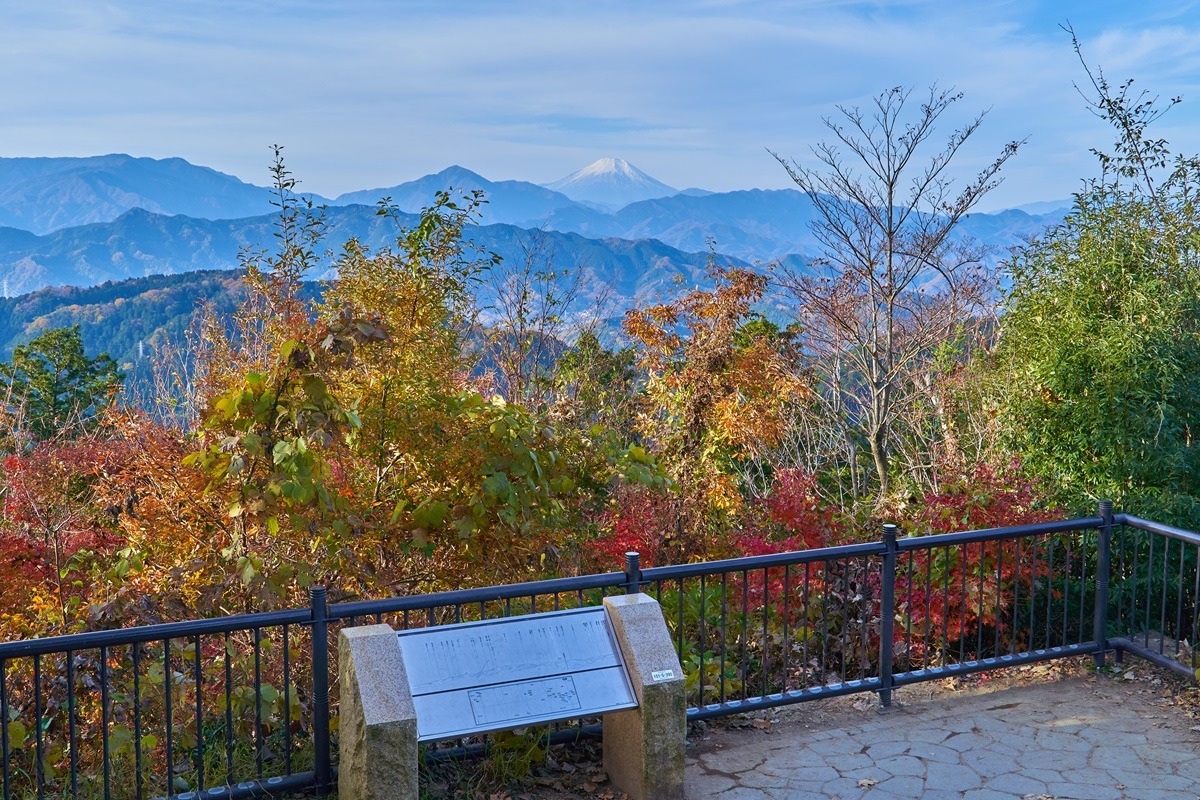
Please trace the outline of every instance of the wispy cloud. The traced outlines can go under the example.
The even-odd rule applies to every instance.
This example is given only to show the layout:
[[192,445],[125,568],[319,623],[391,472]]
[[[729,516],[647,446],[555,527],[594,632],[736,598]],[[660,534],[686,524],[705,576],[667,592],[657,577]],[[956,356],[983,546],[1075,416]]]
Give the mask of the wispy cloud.
[[[1134,7],[1105,0],[981,0],[975,3],[748,0],[646,2],[599,0],[580,5],[538,0],[521,3],[358,0],[333,4],[314,0],[101,3],[61,0],[36,6],[7,2],[0,37],[0,155],[79,154],[113,151],[179,156],[262,181],[268,144],[283,142],[307,188],[328,194],[408,179],[458,161],[493,178],[552,180],[601,155],[623,155],[669,184],[723,188],[784,186],[786,178],[763,147],[802,159],[823,134],[821,119],[839,104],[862,104],[890,85],[953,85],[966,93],[960,121],[987,107],[992,111],[961,165],[969,172],[990,159],[1008,139],[1031,137],[995,201],[1013,203],[1066,195],[1092,167],[1086,147],[1107,142],[1107,133],[1088,115],[1071,82],[1083,76],[1058,23],[1070,17],[1084,39],[1088,55],[1114,79],[1130,76],[1163,96],[1200,90],[1200,27],[1169,0],[1148,0]],[[1173,112],[1174,145],[1200,151],[1200,97]]]

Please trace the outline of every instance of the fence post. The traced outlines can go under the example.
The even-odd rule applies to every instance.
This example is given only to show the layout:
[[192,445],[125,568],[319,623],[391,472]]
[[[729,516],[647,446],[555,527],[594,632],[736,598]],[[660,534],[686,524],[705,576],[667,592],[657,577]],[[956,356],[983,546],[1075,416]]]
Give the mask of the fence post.
[[641,573],[640,568],[640,553],[633,551],[625,553],[625,579],[626,595],[639,594]]
[[1105,654],[1108,649],[1107,632],[1110,572],[1111,568],[1111,542],[1113,523],[1113,503],[1109,500],[1099,501],[1098,515],[1103,521],[1098,531],[1098,548],[1096,574],[1096,586],[1094,616],[1093,639],[1099,649],[1093,656],[1093,662],[1096,667],[1103,667],[1105,663]]
[[880,670],[881,688],[879,692],[881,704],[885,708],[891,706],[893,683],[894,633],[895,607],[895,579],[897,556],[897,528],[895,524],[888,523],[883,526],[883,540],[885,547],[883,562],[881,602],[880,607]]
[[326,797],[332,792],[331,765],[331,748],[329,736],[330,708],[329,700],[328,625],[326,586],[310,586],[312,654],[312,698],[314,757],[314,794],[319,797]]

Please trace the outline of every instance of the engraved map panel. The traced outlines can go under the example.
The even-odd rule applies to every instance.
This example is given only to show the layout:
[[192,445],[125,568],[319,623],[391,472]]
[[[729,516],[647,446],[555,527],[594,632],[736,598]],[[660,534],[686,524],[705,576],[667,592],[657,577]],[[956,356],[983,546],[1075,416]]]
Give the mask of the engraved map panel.
[[558,715],[581,710],[580,700],[573,676],[561,676],[553,678],[486,687],[470,691],[468,695],[476,725],[483,726],[502,723],[512,723],[548,715]]
[[618,651],[604,609],[579,610],[401,633],[400,642],[412,691],[416,695],[621,665]]

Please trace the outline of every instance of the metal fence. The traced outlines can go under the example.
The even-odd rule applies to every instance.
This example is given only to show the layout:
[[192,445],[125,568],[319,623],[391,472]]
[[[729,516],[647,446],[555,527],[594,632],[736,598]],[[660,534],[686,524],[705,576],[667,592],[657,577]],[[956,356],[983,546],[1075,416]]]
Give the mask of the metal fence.
[[643,569],[631,553],[622,572],[372,601],[327,605],[324,587],[314,587],[307,609],[0,643],[0,752],[3,758],[3,798],[242,798],[307,790],[326,795],[335,785],[331,729],[337,724],[336,635],[339,628],[382,621],[406,629],[599,604],[605,595],[643,590],[660,601],[686,674],[690,718],[699,719],[855,692],[877,692],[885,705],[896,687],[933,679],[1082,654],[1130,653],[1190,676],[1198,617],[1200,535],[1114,512],[1103,502],[1097,516],[1043,524],[901,539],[895,526],[884,526],[880,541],[824,549]]

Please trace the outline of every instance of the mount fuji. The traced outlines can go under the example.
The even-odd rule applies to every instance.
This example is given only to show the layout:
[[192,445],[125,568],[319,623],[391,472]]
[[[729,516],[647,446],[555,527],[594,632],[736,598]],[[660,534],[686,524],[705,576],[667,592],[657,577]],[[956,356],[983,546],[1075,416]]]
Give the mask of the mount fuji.
[[677,190],[657,180],[621,158],[601,158],[586,167],[544,187],[562,194],[575,201],[599,206],[608,211],[615,211],[631,203],[676,195]]

